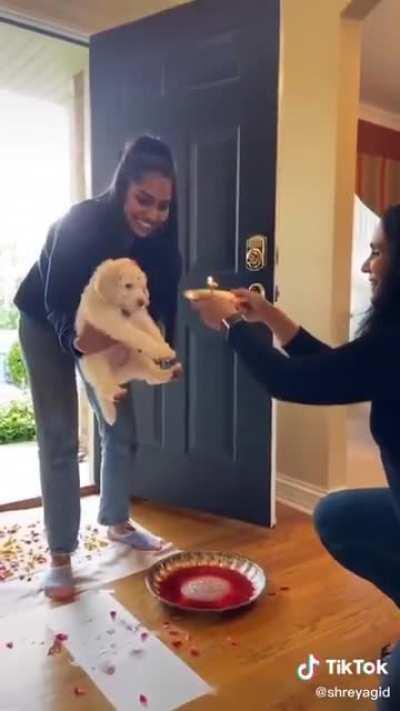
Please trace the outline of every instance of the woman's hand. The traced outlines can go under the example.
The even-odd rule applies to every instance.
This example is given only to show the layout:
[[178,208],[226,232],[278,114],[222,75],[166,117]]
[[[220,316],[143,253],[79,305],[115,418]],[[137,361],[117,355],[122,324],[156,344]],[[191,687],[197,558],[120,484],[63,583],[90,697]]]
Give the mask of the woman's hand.
[[180,379],[182,377],[183,373],[183,368],[181,363],[177,361],[172,367],[172,374],[171,381],[175,381]]
[[101,331],[95,328],[89,324],[85,324],[83,331],[74,341],[74,347],[85,355],[92,355],[111,348],[109,355],[109,360],[112,368],[118,368],[124,366],[130,357],[129,348],[122,343],[117,341]]
[[227,318],[239,312],[238,311],[236,300],[229,300],[224,296],[215,293],[211,296],[208,295],[191,302],[193,310],[198,311],[200,317],[205,325],[214,330],[221,331],[222,320]]
[[247,321],[252,322],[261,322],[265,323],[272,306],[273,305],[257,292],[241,288],[242,289],[237,289],[232,292],[236,297],[237,299],[238,310],[243,314]]
[[74,347],[82,353],[89,355],[97,353],[116,345],[118,342],[103,332],[97,329],[88,323],[85,323],[83,331],[74,341]]

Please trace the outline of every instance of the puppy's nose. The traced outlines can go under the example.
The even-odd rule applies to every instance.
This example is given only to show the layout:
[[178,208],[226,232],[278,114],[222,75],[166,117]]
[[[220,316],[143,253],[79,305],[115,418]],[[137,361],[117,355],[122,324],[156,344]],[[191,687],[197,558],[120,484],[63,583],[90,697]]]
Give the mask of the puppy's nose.
[[138,298],[137,303],[139,308],[145,306],[145,302],[143,298]]

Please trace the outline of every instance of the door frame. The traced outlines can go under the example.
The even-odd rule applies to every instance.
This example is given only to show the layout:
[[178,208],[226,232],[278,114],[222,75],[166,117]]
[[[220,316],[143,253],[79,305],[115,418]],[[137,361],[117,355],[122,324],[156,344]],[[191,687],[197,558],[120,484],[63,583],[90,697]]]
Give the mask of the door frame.
[[[86,46],[89,50],[90,42],[90,38],[75,32],[71,32],[57,28],[42,21],[38,21],[0,8],[0,23],[6,24],[12,26],[59,40],[66,41],[79,46]],[[89,468],[92,484],[81,487],[80,492],[81,497],[87,496],[99,493],[99,487],[96,481],[96,472],[99,468],[99,450],[95,435],[95,426],[90,426],[89,459]],[[0,513],[4,511],[17,510],[40,507],[42,506],[41,496],[32,498],[8,502],[5,504],[0,504]],[[92,412],[91,418],[94,423],[94,416]]]

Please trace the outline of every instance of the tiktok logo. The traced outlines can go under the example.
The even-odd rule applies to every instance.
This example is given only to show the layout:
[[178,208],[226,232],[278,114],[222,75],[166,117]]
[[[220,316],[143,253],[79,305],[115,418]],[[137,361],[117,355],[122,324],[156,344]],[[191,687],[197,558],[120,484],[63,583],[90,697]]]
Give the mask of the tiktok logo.
[[313,678],[316,668],[320,666],[320,661],[313,654],[309,654],[308,659],[305,663],[300,664],[297,669],[298,678],[302,680],[307,681]]

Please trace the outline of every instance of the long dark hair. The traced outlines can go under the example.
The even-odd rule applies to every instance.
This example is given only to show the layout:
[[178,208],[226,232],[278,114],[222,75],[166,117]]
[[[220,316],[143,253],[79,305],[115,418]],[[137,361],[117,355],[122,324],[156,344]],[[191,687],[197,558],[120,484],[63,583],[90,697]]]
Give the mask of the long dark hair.
[[400,204],[388,208],[382,217],[382,225],[386,240],[389,258],[388,263],[388,268],[382,279],[377,295],[372,302],[371,306],[360,328],[360,334],[364,334],[374,332],[383,328],[388,324],[393,325],[397,324],[400,329]]
[[[172,181],[172,195],[169,216],[162,229],[162,233],[169,236],[169,247],[172,243],[177,244],[177,206],[176,183],[176,171],[172,153],[168,145],[159,138],[149,134],[145,134],[125,144],[112,180],[107,193],[122,217],[126,194],[131,182],[140,181],[147,173],[158,173]],[[146,240],[149,246],[154,240]]]
[[122,153],[111,183],[109,191],[116,202],[122,207],[129,185],[133,182],[139,181],[147,174],[152,172],[159,173],[171,180],[173,187],[173,197],[175,197],[176,189],[176,175],[174,162],[172,154],[168,146],[160,139],[150,135],[143,135],[136,139],[126,144]]

